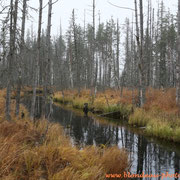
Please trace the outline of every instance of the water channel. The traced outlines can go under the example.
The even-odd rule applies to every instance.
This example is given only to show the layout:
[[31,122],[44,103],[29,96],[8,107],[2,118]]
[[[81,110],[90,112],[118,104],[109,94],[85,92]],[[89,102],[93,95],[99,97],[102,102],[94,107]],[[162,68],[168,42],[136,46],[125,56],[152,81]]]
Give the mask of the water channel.
[[[130,154],[130,159],[132,163],[131,172],[132,173],[140,174],[144,172],[146,174],[160,174],[168,172],[170,174],[180,173],[180,145],[177,144],[158,141],[154,139],[145,137],[139,133],[138,133],[122,124],[112,123],[105,119],[101,119],[94,117],[85,117],[80,113],[70,110],[54,104],[53,107],[53,113],[51,119],[52,122],[57,122],[61,124],[64,128],[65,133],[69,136],[72,143],[73,144],[81,148],[87,145],[94,145],[98,146],[102,144],[109,146],[117,145],[120,148],[125,148]],[[37,97],[36,106],[36,117],[40,117],[42,110],[42,101],[41,97]],[[28,98],[23,100],[23,104],[24,103],[29,110],[30,108],[31,100],[32,99]],[[158,178],[143,178],[146,179],[161,179],[160,177]],[[177,178],[163,178],[166,179],[179,179]],[[47,114],[48,112],[48,105],[47,107]]]

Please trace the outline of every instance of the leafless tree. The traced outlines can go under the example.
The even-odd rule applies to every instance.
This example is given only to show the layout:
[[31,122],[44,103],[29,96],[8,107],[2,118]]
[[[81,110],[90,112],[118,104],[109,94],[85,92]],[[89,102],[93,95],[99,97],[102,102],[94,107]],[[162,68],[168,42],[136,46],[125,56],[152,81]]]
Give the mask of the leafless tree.
[[18,6],[18,0],[15,0],[15,5],[13,1],[14,0],[11,0],[10,3],[10,25],[9,29],[10,33],[10,41],[9,46],[10,48],[8,56],[8,74],[7,85],[6,102],[6,118],[9,120],[11,120],[11,90],[13,82],[12,71],[13,71],[13,67],[15,59],[15,53],[16,45],[15,47],[16,35],[17,24]]
[[176,101],[179,106],[180,104],[180,0],[178,0],[178,49],[177,47],[178,52],[176,53],[178,53],[177,58],[177,76],[176,91]]
[[35,61],[35,66],[33,80],[33,94],[31,107],[31,111],[30,116],[32,121],[34,118],[35,107],[36,97],[36,91],[38,78],[39,70],[40,57],[41,41],[41,34],[42,18],[43,4],[43,0],[39,0],[39,15],[38,28],[38,32],[37,47],[37,57]]
[[20,52],[19,56],[18,69],[18,76],[17,87],[16,104],[16,112],[15,112],[18,117],[19,113],[20,99],[21,88],[22,82],[22,70],[23,62],[22,62],[24,59],[25,58],[24,53],[25,44],[24,40],[25,32],[25,23],[26,19],[27,5],[27,0],[23,0],[23,4],[22,17],[21,34],[20,43]]

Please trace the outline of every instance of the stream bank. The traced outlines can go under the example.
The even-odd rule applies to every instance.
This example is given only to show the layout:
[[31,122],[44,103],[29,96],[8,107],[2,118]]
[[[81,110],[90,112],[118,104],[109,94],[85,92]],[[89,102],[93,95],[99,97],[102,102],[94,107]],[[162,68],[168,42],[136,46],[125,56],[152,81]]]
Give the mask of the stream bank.
[[[154,106],[152,103],[148,106],[146,104],[144,108],[136,108],[132,106],[129,99],[126,101],[130,103],[125,103],[125,99],[124,101],[117,100],[117,96],[113,92],[108,96],[100,92],[94,100],[92,104],[92,99],[89,94],[84,92],[79,96],[75,93],[67,93],[63,96],[61,92],[57,92],[54,96],[53,100],[58,103],[66,105],[68,107],[73,107],[71,108],[82,110],[84,106],[84,103],[88,103],[90,111],[94,110],[92,111],[97,115],[103,115],[103,116],[112,114],[112,116],[108,116],[111,118],[116,119],[117,123],[119,121],[125,120],[130,126],[138,128],[143,129],[144,135],[158,138],[162,140],[179,143],[180,141],[180,118],[175,113],[171,113],[167,112],[162,108],[158,107],[157,102]],[[176,111],[177,107],[170,102],[169,106]],[[161,95],[166,96],[166,93]],[[159,95],[162,101],[163,98]],[[167,97],[165,98],[170,101]]]
[[[11,121],[7,121],[5,117],[5,113],[4,109],[5,105],[5,91],[0,89],[0,99],[1,103],[0,108],[1,115],[0,118],[0,179],[10,179],[8,180],[19,179],[24,180],[28,179],[59,180],[70,179],[75,180],[77,179],[82,180],[87,179],[102,180],[106,180],[106,173],[123,173],[129,171],[129,162],[128,153],[124,150],[114,146],[115,147],[104,148],[92,146],[87,146],[82,149],[80,149],[73,145],[69,137],[64,132],[64,130],[60,124],[54,121],[50,122],[41,118],[33,122],[29,119],[28,110],[30,113],[31,103],[31,96],[24,97],[21,102],[20,108],[20,112],[24,112],[24,116],[15,117],[14,113],[15,109],[15,101],[13,100],[11,112],[12,117]],[[35,106],[36,108],[36,118],[42,111],[42,97],[37,97]],[[62,115],[61,118],[63,120]],[[48,112],[48,105],[47,110]]]
[[[130,126],[124,126],[123,123],[124,121],[117,123],[119,124],[108,121],[106,118],[101,118],[94,116],[84,117],[82,111],[74,110],[70,107],[59,105],[53,104],[53,112],[51,121],[57,123],[61,124],[66,134],[69,137],[72,144],[80,149],[90,145],[93,145],[102,148],[107,147],[118,146],[120,149],[125,148],[129,155],[129,159],[131,163],[131,168],[130,172],[139,174],[143,172],[150,174],[159,174],[169,172],[170,174],[179,173],[180,167],[180,147],[178,144],[159,141],[155,139],[145,137],[142,133],[137,132],[138,129],[136,128],[131,129]],[[40,117],[42,104],[41,97],[37,97],[36,110],[36,115]],[[24,102],[29,109],[30,99]],[[48,105],[47,110],[48,112]]]

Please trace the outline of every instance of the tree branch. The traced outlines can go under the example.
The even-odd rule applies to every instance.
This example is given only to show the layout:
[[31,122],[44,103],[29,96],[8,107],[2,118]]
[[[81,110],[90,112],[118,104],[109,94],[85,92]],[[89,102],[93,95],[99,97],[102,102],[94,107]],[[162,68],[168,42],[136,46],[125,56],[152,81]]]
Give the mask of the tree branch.
[[0,10],[0,14],[3,14],[3,12],[7,7],[8,9],[9,5],[4,7],[2,8],[4,9]]
[[60,0],[56,0],[56,1],[52,3],[52,5],[58,2]]
[[113,6],[118,8],[130,10],[135,11],[134,9],[127,7],[123,7],[116,5],[112,4],[111,2],[107,1],[109,4]]
[[46,3],[45,7],[44,5],[42,9],[46,8],[49,3]]

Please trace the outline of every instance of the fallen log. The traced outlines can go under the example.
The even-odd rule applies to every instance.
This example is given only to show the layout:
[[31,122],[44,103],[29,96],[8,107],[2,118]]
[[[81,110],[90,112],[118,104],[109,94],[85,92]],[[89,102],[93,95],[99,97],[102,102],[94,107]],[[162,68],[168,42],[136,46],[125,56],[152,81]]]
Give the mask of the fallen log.
[[124,119],[125,118],[124,115],[119,111],[115,111],[117,112],[112,112],[101,114],[98,116],[111,118],[118,119]]

